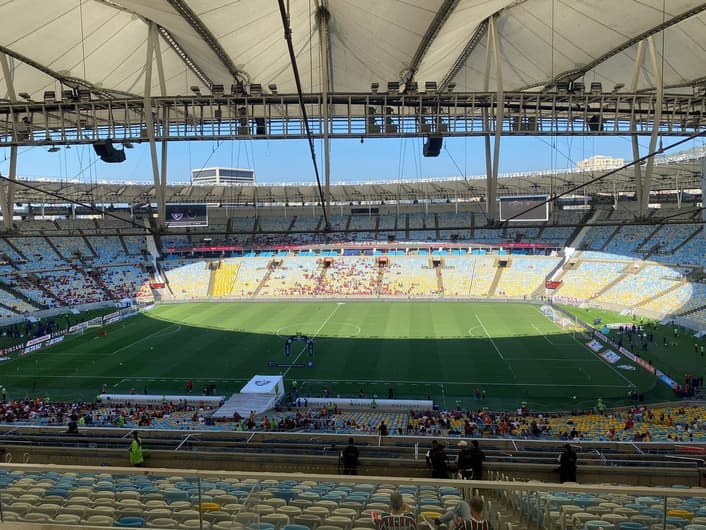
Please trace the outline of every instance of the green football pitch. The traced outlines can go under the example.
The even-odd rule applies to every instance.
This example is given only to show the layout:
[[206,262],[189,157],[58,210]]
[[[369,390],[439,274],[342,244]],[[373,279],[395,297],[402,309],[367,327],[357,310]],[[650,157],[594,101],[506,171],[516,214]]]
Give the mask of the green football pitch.
[[[104,384],[113,393],[144,392],[159,394],[181,394],[187,380],[192,380],[196,392],[208,384],[216,384],[216,394],[230,396],[255,374],[284,374],[286,383],[297,381],[302,395],[320,396],[325,385],[332,395],[387,398],[390,390],[396,398],[433,398],[442,408],[453,408],[459,398],[465,407],[516,408],[525,400],[535,411],[591,407],[600,396],[610,405],[625,404],[631,388],[655,398],[662,397],[655,379],[640,369],[629,371],[607,364],[585,346],[582,336],[562,329],[542,314],[537,306],[515,303],[426,302],[354,302],[200,303],[164,304],[138,316],[107,327],[104,333],[92,328],[53,347],[0,364],[0,383],[7,387],[11,398],[47,396],[54,400],[93,399]],[[290,357],[285,356],[285,340],[299,333],[314,338],[314,356],[309,356],[304,342],[293,341]],[[484,389],[487,398],[481,403],[474,395]]]

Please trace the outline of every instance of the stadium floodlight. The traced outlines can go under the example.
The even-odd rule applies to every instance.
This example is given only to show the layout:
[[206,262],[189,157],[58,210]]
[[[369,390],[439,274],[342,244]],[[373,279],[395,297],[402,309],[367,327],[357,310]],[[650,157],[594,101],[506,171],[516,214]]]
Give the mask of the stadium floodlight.
[[425,92],[436,92],[437,90],[437,85],[436,81],[426,81],[425,84]]
[[399,92],[400,84],[399,82],[395,81],[391,81],[387,83],[387,92],[390,93],[395,93]]
[[377,94],[379,89],[379,83],[375,82],[371,83],[371,93],[373,94]]
[[30,100],[31,98],[29,94],[30,93],[24,92],[20,92],[18,95],[22,98],[26,100]]
[[56,95],[55,91],[45,91],[43,95],[44,102],[47,103],[54,103],[56,100]]
[[52,145],[48,150],[49,153],[55,153],[60,151],[60,148],[54,145]]
[[585,90],[585,84],[582,82],[578,81],[574,81],[571,85],[571,91],[575,93],[583,93]]
[[199,86],[195,85],[191,85],[190,89],[195,95],[200,96],[201,94]]
[[224,88],[223,84],[213,84],[211,87],[211,91],[213,95],[214,96],[218,97],[222,97],[224,94]]
[[250,95],[262,95],[262,85],[259,83],[251,83],[250,86]]
[[456,87],[456,83],[454,82],[449,82],[447,86],[447,91],[449,92],[453,92]]
[[602,83],[600,82],[592,82],[590,86],[591,93],[598,94],[602,93]]
[[[618,83],[614,85],[613,89],[613,93],[615,93],[621,90],[625,86],[624,83]],[[593,82],[592,84],[592,89],[593,87]]]
[[268,86],[268,88],[271,92],[273,94],[277,94],[278,88],[277,90],[277,85],[274,83],[270,83]]

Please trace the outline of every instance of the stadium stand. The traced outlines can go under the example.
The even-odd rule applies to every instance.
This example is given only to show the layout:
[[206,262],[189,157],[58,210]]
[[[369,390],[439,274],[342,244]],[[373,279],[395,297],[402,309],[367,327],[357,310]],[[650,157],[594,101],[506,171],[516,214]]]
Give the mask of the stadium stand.
[[60,301],[62,305],[71,306],[102,301],[108,298],[108,294],[97,285],[93,279],[82,271],[75,269],[67,269],[48,272],[37,272],[36,275],[39,281],[43,284],[51,286],[51,291]]
[[278,217],[262,216],[258,218],[258,224],[259,232],[269,233],[272,232],[287,232],[294,222],[293,218],[286,216]]
[[205,263],[201,260],[168,260],[163,263],[163,270],[171,289],[175,296],[182,298],[202,297],[206,296],[209,282],[209,271]]
[[380,294],[406,297],[425,296],[435,295],[440,293],[436,269],[430,266],[429,257],[419,256],[392,260],[382,279],[380,286]]
[[510,262],[510,267],[503,268],[501,276],[495,290],[495,296],[508,297],[527,297],[531,296],[533,292],[543,286],[547,274],[559,263],[560,258],[553,258],[513,257]]
[[237,277],[236,277],[232,293],[237,296],[242,297],[249,297],[255,295],[258,287],[269,271],[267,268],[270,258],[252,257],[245,256],[247,259],[242,260]]
[[[471,217],[471,213],[462,211],[460,212],[441,212],[437,214],[438,224],[441,229],[439,230],[441,240],[451,240],[453,235],[459,240],[470,240],[470,235]],[[444,229],[443,227],[453,227],[453,230]]]
[[337,257],[331,261],[331,265],[327,270],[325,275],[321,275],[321,280],[316,289],[316,294],[320,296],[327,296],[331,297],[343,295],[353,297],[359,296],[368,297],[376,295],[378,278],[380,270],[374,257]]
[[325,273],[320,259],[301,257],[286,257],[277,268],[270,268],[263,278],[260,288],[259,294],[264,297],[294,297],[311,295],[315,292],[321,276]]

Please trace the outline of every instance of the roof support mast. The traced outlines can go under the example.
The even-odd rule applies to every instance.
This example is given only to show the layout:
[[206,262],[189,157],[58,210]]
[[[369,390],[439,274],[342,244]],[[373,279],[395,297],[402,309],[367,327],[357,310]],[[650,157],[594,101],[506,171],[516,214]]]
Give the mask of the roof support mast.
[[[661,122],[662,112],[662,105],[660,104],[654,108],[653,128],[651,133],[648,154],[653,155],[648,158],[640,189],[640,218],[646,218],[649,204],[652,177],[654,164],[654,156]],[[650,36],[647,40],[649,48],[652,71],[653,76],[656,80],[656,98],[658,102],[662,102],[664,81],[662,73],[662,58],[657,53],[654,41],[654,37]]]
[[[0,182],[0,211],[3,217],[3,227],[6,232],[12,230],[12,226],[14,210],[14,201],[16,174],[17,159],[18,155],[18,144],[14,142],[10,147],[10,160],[8,181]],[[16,102],[16,93],[14,87],[13,77],[10,70],[9,63],[6,53],[0,53],[0,63],[7,90],[8,99],[12,102]],[[17,140],[18,128],[18,117],[17,113],[13,113],[13,140]]]
[[[635,63],[633,68],[633,72],[630,89],[630,94],[636,94],[638,83],[641,69],[644,58],[644,41],[640,41],[637,46]],[[637,131],[636,130],[636,116],[633,111],[630,123],[632,149],[633,155],[633,160],[639,159],[640,155]],[[637,192],[639,197],[641,193],[642,171],[640,164],[635,164],[633,167]],[[615,205],[618,206],[617,195]]]
[[324,1],[317,11],[317,15],[320,35],[320,51],[322,96],[323,104],[322,108],[324,172],[324,189],[325,209],[329,209],[331,200],[330,185],[330,148],[329,135],[330,131],[329,114],[329,58],[329,41],[328,26],[330,14]]
[[[655,99],[657,103],[654,108],[648,155],[654,155],[657,144],[662,115],[662,106],[659,102],[663,101],[664,86],[662,72],[662,58],[657,54],[654,38],[651,34],[646,40],[638,44],[636,56],[631,83],[631,93],[636,94],[640,73],[644,59],[644,50],[646,42],[649,51],[652,76],[656,81],[656,88]],[[640,218],[647,218],[654,164],[654,156],[649,156],[644,171],[637,163],[634,167],[639,213]],[[633,109],[631,120],[631,140],[634,161],[640,158],[638,139],[636,127],[636,117]]]
[[[490,126],[492,105],[482,113],[485,128],[488,132],[484,135],[485,145],[487,193],[486,202],[488,224],[493,225],[498,221],[497,200],[497,184],[501,134],[504,115],[504,96],[501,61],[497,35],[493,16],[489,20],[484,79],[484,91],[489,93],[491,58],[494,59],[496,71],[496,86],[497,94],[495,116],[493,155],[491,160],[491,145]],[[493,55],[491,57],[491,46]]]
[[[159,47],[157,26],[151,21],[148,27],[148,35],[145,68],[144,109],[145,122],[150,149],[154,186],[158,212],[157,223],[160,228],[165,224],[165,195],[167,176],[167,141],[162,141],[161,150],[161,174],[158,162],[155,134],[155,115],[159,117],[159,112],[153,113],[151,92],[153,55],[156,59],[161,93],[166,96],[166,86]],[[165,107],[162,120],[165,130],[168,131],[168,112]]]
[[[706,155],[701,160],[701,175],[702,197],[702,205],[703,203],[703,197],[706,196]],[[701,216],[704,223],[706,224],[706,209],[702,207],[701,212]],[[702,235],[706,244],[706,230],[702,230]],[[703,265],[703,271],[706,272],[706,264]]]

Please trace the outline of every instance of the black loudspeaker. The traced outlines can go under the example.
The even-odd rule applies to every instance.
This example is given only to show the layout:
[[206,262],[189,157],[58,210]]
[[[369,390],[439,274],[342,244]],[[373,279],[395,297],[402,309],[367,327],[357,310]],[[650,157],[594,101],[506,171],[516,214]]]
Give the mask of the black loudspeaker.
[[423,157],[438,157],[440,153],[443,143],[443,136],[428,136],[423,146]]
[[261,136],[267,135],[265,120],[264,118],[257,118],[255,119],[256,129],[256,135]]
[[126,156],[124,150],[118,150],[114,148],[111,140],[104,140],[93,143],[93,146],[96,153],[101,159],[103,161],[107,163],[118,163],[126,161]]

